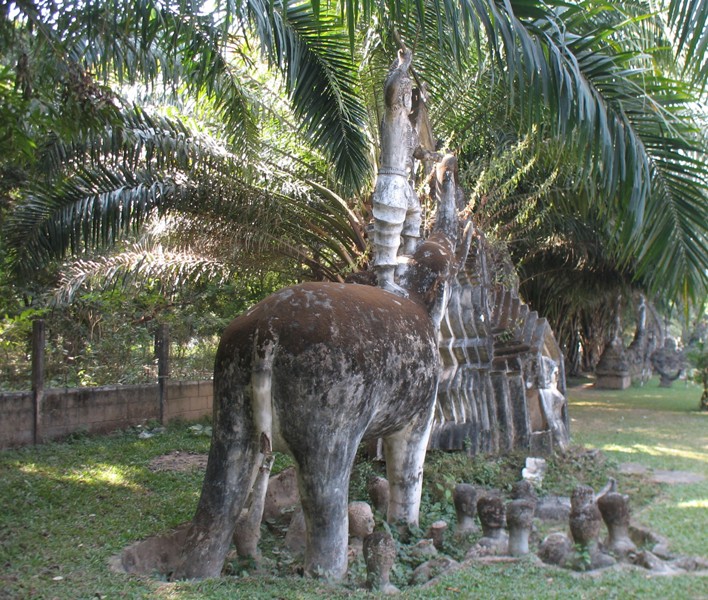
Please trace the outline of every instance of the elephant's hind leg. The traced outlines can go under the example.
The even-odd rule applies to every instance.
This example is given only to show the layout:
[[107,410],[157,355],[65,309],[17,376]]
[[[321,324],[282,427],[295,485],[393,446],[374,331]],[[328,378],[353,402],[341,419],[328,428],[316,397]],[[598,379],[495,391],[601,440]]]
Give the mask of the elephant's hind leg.
[[347,569],[348,530],[348,488],[351,471],[358,443],[353,440],[339,443],[334,442],[333,447],[310,452],[295,457],[298,464],[298,475],[302,506],[306,522],[307,538],[305,557],[305,570],[308,575],[336,580],[345,577]]

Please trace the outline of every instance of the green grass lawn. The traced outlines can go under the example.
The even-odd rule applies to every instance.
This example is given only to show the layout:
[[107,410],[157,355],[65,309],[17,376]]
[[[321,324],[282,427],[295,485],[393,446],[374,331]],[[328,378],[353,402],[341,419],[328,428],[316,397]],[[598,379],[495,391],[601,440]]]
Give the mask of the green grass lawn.
[[[204,453],[208,448],[208,437],[194,435],[185,425],[173,425],[166,433],[140,440],[135,430],[94,438],[79,437],[65,443],[0,453],[0,598],[142,598],[175,599],[220,598],[339,598],[368,597],[372,594],[295,577],[256,576],[245,574],[200,582],[165,582],[110,572],[107,560],[132,542],[166,530],[190,518],[198,501],[202,472],[154,472],[149,469],[150,460],[171,451]],[[679,470],[708,475],[708,415],[697,413],[699,388],[678,382],[672,390],[661,390],[652,382],[646,387],[614,392],[572,387],[569,392],[573,442],[602,450],[610,460],[599,469],[585,463],[573,477],[604,476],[622,462],[633,462],[655,470]],[[406,598],[708,598],[708,577],[692,575],[668,577],[649,576],[645,570],[608,570],[591,576],[537,566],[523,560],[515,564],[476,566],[453,573],[431,588],[409,588],[401,595]],[[666,485],[651,483],[644,476],[619,478],[636,497],[634,518],[670,539],[673,551],[708,557],[708,482]],[[427,505],[450,515],[449,496],[440,490],[467,474],[476,481],[493,480],[504,472],[500,461],[479,459],[468,461],[459,455],[434,455],[430,458]]]
[[623,391],[599,391],[584,386],[570,389],[572,429],[574,442],[601,449],[607,456],[619,462],[637,463],[653,470],[680,470],[704,475],[705,481],[697,483],[661,485],[658,500],[636,512],[635,518],[671,540],[673,549],[678,552],[708,556],[708,413],[697,412],[700,395],[698,386],[677,381],[670,389],[658,388],[657,380],[653,379],[645,387],[633,387]]

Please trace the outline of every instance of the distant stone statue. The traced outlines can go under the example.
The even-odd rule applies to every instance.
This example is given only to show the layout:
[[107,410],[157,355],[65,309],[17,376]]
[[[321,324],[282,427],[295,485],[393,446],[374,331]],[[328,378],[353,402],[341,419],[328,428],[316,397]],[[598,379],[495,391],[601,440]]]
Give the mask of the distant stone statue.
[[[373,236],[373,265],[379,286],[404,297],[408,294],[395,280],[398,254],[412,255],[421,237],[421,205],[414,187],[413,158],[440,158],[420,146],[416,122],[420,113],[413,114],[413,87],[409,71],[412,59],[412,52],[405,48],[400,50],[384,84],[384,96],[385,108],[381,128],[381,160],[373,196],[374,231]],[[423,99],[419,95],[418,102],[422,103]]]
[[557,363],[549,357],[539,354],[535,362],[535,382],[539,392],[541,408],[553,438],[554,443],[560,450],[564,450],[568,447],[569,434],[563,412],[567,405],[567,399],[558,389],[558,379],[559,367]]
[[676,340],[672,337],[665,337],[663,348],[653,352],[650,358],[652,366],[660,377],[660,387],[671,387],[672,383],[680,377],[684,369],[684,362],[682,353],[678,350]]

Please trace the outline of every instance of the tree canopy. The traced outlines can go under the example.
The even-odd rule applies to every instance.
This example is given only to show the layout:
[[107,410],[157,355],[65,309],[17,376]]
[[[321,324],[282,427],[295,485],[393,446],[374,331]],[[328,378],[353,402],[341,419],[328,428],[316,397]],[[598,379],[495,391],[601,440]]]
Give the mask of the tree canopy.
[[375,173],[381,82],[400,42],[413,48],[417,81],[427,82],[431,119],[442,146],[459,154],[473,215],[519,270],[522,293],[546,309],[569,315],[565,301],[583,307],[580,289],[592,297],[620,282],[662,296],[702,300],[707,294],[708,225],[705,87],[708,80],[707,3],[702,0],[606,2],[543,2],[532,0],[431,0],[375,2],[233,0],[201,2],[142,0],[59,2],[5,1],[0,12],[1,186],[6,267],[18,285],[60,288],[65,296],[91,281],[159,280],[166,291],[199,278],[221,278],[263,268],[289,272],[292,278],[338,279],[366,263],[367,198]]

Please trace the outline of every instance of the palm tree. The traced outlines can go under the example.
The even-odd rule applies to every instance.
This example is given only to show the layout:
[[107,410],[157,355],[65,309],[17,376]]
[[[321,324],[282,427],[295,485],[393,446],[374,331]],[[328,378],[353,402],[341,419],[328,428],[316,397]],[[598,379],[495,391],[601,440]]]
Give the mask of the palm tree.
[[[285,253],[311,277],[338,278],[364,261],[361,198],[372,180],[378,86],[399,38],[415,46],[418,77],[430,83],[431,109],[437,133],[476,169],[498,149],[510,148],[526,135],[532,141],[527,152],[545,155],[549,175],[562,155],[564,181],[544,193],[544,213],[558,216],[543,222],[550,229],[564,216],[577,223],[591,215],[605,226],[600,238],[614,264],[646,288],[701,297],[706,288],[706,159],[696,90],[706,82],[705,52],[698,32],[708,10],[703,3],[671,1],[668,13],[648,13],[644,2],[622,3],[622,8],[592,2],[554,3],[480,0],[378,3],[285,3],[248,0],[214,3],[210,13],[192,2],[56,5],[31,2],[8,3],[2,24],[6,46],[16,52],[17,89],[1,88],[9,106],[23,107],[23,97],[42,100],[51,118],[30,123],[29,139],[42,145],[26,172],[47,174],[26,186],[22,202],[14,201],[5,229],[14,269],[33,272],[52,258],[112,245],[129,234],[134,235],[154,216],[181,215],[163,241],[194,240],[206,262],[194,261],[195,272],[209,272],[213,263],[254,262]],[[153,101],[161,93],[172,106],[181,106],[182,118],[156,118],[151,111],[115,106],[125,86],[140,81],[149,83]],[[279,137],[257,135],[271,119],[284,134]],[[183,123],[212,123],[207,136]],[[665,31],[676,34],[674,55],[655,48],[672,47]]]

